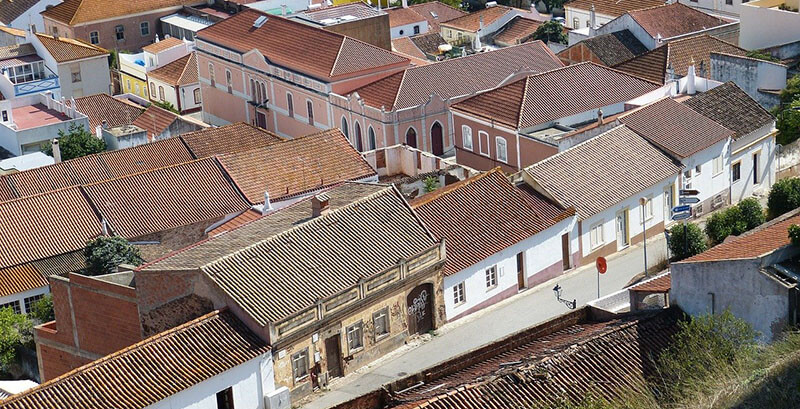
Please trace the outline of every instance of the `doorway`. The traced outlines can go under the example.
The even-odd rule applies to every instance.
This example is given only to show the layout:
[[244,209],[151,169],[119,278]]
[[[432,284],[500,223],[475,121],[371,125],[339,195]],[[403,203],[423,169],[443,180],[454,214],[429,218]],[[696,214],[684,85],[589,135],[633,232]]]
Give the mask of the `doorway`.
[[418,286],[411,291],[407,297],[408,327],[409,335],[426,333],[433,329],[433,313],[432,309],[433,287],[429,282]]
[[432,153],[437,156],[442,156],[444,153],[443,128],[439,122],[435,122],[431,129],[432,147]]
[[266,116],[264,113],[260,112],[256,112],[256,126],[263,129],[266,129],[267,125],[267,121]]
[[569,233],[564,233],[561,238],[562,254],[562,264],[563,270],[567,270],[571,268],[570,257],[570,252]]
[[627,208],[617,214],[616,221],[616,227],[617,245],[619,249],[629,246],[629,239],[628,234],[629,230],[628,223],[628,215]]
[[336,334],[324,340],[325,342],[325,355],[326,357],[328,380],[342,376],[341,359],[341,350],[340,334]]
[[518,290],[522,290],[526,288],[525,272],[524,263],[524,254],[525,253],[521,252],[516,255],[516,260],[518,280]]
[[406,137],[406,144],[412,148],[416,148],[417,146],[417,141],[416,132],[414,128],[410,128],[407,130]]

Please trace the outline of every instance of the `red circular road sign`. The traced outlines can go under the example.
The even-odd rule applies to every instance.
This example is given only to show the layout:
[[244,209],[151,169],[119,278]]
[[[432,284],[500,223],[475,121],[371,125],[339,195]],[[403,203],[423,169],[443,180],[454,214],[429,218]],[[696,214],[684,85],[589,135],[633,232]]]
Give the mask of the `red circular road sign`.
[[607,263],[605,258],[603,257],[598,257],[596,261],[596,267],[599,273],[602,274],[606,273],[607,269]]

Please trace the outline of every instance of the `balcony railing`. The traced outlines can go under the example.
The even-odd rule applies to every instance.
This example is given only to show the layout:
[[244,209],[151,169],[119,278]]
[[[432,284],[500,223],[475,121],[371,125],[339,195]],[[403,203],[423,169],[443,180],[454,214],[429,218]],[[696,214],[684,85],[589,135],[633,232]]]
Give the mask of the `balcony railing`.
[[20,96],[42,92],[59,88],[60,86],[58,76],[52,76],[45,79],[22,83],[15,84],[14,87],[15,96],[19,97]]

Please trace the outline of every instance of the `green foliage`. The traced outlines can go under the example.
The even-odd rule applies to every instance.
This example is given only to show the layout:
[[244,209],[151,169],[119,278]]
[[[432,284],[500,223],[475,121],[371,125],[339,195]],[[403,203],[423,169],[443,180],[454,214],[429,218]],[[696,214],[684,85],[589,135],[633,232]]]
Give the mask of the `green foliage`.
[[777,181],[770,190],[768,197],[768,215],[770,219],[777,217],[785,213],[800,207],[800,179],[796,178],[790,178]]
[[776,127],[778,131],[776,138],[777,142],[782,145],[788,144],[800,138],[800,96],[799,98],[789,104],[786,108],[778,110],[776,117]]
[[532,37],[533,40],[540,40],[546,43],[553,42],[564,44],[567,44],[567,36],[564,32],[563,26],[558,21],[547,21],[539,26]]
[[156,106],[161,108],[172,112],[176,114],[180,114],[179,112],[171,102],[167,101],[155,101],[152,103]]
[[741,216],[746,225],[746,229],[750,230],[762,224],[766,221],[764,210],[758,200],[751,197],[752,198],[747,198],[739,202],[737,206],[741,212]]
[[462,3],[460,0],[413,0],[408,3],[413,4],[417,4],[426,3],[432,1],[439,1],[452,7],[456,8],[461,9]]
[[[706,239],[702,231],[699,226],[693,223],[686,223],[686,235],[684,235],[684,224],[676,224],[670,228],[670,237],[669,248],[675,262],[703,252],[707,249]],[[688,237],[688,247],[685,245]]]
[[800,228],[797,224],[793,224],[788,227],[788,237],[789,237],[792,244],[796,246],[800,246]]
[[21,346],[29,344],[32,340],[33,323],[24,315],[14,313],[11,308],[4,308],[0,310],[0,370],[4,370],[15,362],[16,358],[16,349]]
[[800,100],[800,74],[797,74],[788,80],[785,88],[781,91],[780,96],[780,101],[781,105],[788,105],[795,101]]
[[86,267],[85,271],[87,275],[101,275],[115,272],[116,267],[122,264],[140,265],[143,261],[138,248],[130,244],[125,238],[114,236],[113,237],[101,236],[89,242],[84,250],[84,254],[86,258]]
[[34,303],[32,307],[32,311],[30,315],[36,320],[41,323],[44,323],[52,321],[55,319],[52,296],[51,294],[46,294],[44,297]]
[[761,60],[773,62],[780,62],[780,60],[767,53],[762,52],[757,50],[753,50],[746,53],[746,56],[750,58],[760,59]]
[[546,13],[548,14],[552,14],[553,9],[560,8],[562,8],[566,0],[537,0],[536,3],[537,5],[539,2],[543,3],[546,9]]
[[[59,143],[62,160],[67,160],[105,151],[106,145],[102,139],[96,137],[89,132],[81,124],[71,123],[66,133],[62,130],[58,131],[59,139]],[[42,151],[48,155],[53,156],[52,143],[48,143]]]
[[424,186],[424,190],[427,194],[428,193],[435,191],[439,186],[439,182],[437,178],[433,176],[429,176],[423,179]]
[[724,242],[725,238],[731,235],[737,236],[764,223],[765,217],[760,204],[756,198],[747,198],[738,204],[721,211],[715,213],[708,219],[705,229],[706,234],[714,245]]

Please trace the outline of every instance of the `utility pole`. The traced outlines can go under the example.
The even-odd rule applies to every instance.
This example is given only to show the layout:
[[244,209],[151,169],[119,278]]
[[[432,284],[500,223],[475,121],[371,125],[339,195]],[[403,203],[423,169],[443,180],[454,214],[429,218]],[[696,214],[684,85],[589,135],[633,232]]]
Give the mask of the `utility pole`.
[[645,209],[648,201],[649,200],[645,197],[640,198],[641,210],[641,215],[643,231],[643,244],[644,262],[644,266],[645,278],[649,277],[648,271],[647,254],[646,243],[647,239],[646,232],[646,224]]

